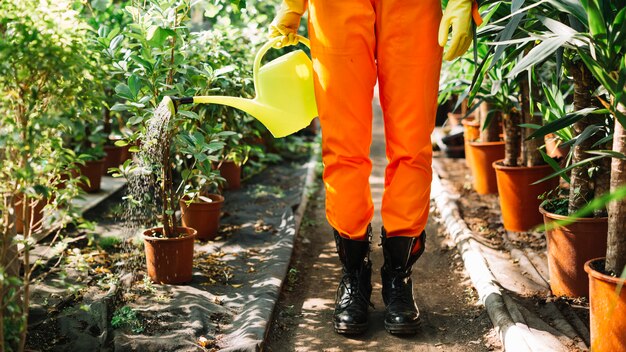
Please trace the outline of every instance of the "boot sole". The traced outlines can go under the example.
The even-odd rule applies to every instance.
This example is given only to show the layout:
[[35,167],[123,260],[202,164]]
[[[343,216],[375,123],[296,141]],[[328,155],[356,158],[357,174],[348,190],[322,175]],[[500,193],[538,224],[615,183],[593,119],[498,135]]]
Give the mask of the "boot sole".
[[369,325],[367,323],[359,324],[357,324],[334,323],[334,328],[336,333],[340,334],[351,335],[356,334],[360,334],[366,331],[368,326]]
[[418,331],[421,324],[421,320],[414,323],[402,324],[390,324],[385,322],[384,326],[388,333],[396,335],[403,335],[416,334]]

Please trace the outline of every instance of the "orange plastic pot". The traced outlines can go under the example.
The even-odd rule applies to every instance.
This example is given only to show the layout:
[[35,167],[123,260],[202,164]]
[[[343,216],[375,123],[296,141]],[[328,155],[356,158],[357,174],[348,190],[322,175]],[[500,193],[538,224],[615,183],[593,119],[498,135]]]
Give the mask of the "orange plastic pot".
[[539,211],[543,215],[546,231],[550,285],[553,294],[557,296],[576,297],[587,297],[589,290],[589,280],[585,272],[584,266],[587,261],[605,255],[607,246],[608,218],[580,218],[565,226],[558,225],[557,220],[573,220],[568,217],[547,212],[544,208],[540,207]]
[[221,176],[226,180],[226,184],[225,189],[236,190],[241,188],[241,166],[232,161],[223,161],[219,168]]
[[590,321],[591,351],[596,352],[626,352],[626,286],[623,281],[618,278],[604,274],[604,268],[605,258],[597,258],[587,262],[584,267],[589,277]]
[[220,195],[213,194],[206,196],[213,201],[211,202],[197,201],[187,204],[188,198],[184,198],[180,202],[183,226],[196,229],[198,239],[203,240],[213,240],[216,236],[218,232],[220,221],[220,212],[225,198]]
[[559,180],[555,177],[543,182],[533,185],[533,183],[553,173],[553,169],[548,165],[543,165],[531,167],[511,167],[502,165],[502,159],[493,163],[493,166],[496,171],[498,190],[502,215],[503,223],[506,230],[518,232],[530,231],[535,227],[543,222],[543,215],[537,211],[541,202],[537,197],[555,188],[559,185]]
[[177,228],[178,233],[182,236],[174,238],[168,238],[154,237],[153,235],[157,233],[163,233],[163,227],[149,229],[144,232],[144,243],[148,275],[153,282],[167,284],[179,284],[191,281],[192,277],[194,246],[194,239],[197,233],[195,229],[184,227]]
[[472,170],[473,180],[473,185],[476,192],[480,195],[498,193],[496,173],[493,167],[493,163],[504,158],[504,142],[469,142],[469,153],[467,153],[468,157],[471,161],[470,168]]
[[89,184],[81,181],[80,186],[86,193],[93,193],[98,192],[101,188],[101,183],[103,172],[105,159],[93,161],[88,161],[83,165],[79,165],[79,170],[81,175],[86,177],[89,181]]
[[129,145],[123,147],[119,147],[114,145],[105,145],[104,150],[106,154],[103,170],[103,174],[107,176],[109,168],[117,168],[127,160],[129,156]]
[[480,126],[478,121],[476,121],[474,117],[469,117],[460,121],[464,127],[464,141],[465,151],[466,165],[471,169],[472,162],[471,157],[469,150],[469,143],[474,141],[480,137]]

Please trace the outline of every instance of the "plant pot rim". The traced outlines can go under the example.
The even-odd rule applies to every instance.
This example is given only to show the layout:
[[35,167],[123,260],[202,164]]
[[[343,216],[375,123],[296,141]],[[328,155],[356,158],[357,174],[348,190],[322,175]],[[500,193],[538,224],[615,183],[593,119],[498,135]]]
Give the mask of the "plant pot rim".
[[551,168],[551,166],[547,164],[540,165],[534,166],[506,166],[501,163],[505,160],[501,159],[496,161],[492,164],[494,168],[498,170],[515,171],[523,171],[533,169],[540,169]]
[[189,240],[189,238],[194,239],[197,235],[197,230],[187,227],[182,226],[175,228],[179,230],[183,229],[187,236],[172,238],[158,237],[148,235],[159,230],[163,231],[163,227],[155,227],[144,230],[143,235],[144,239],[151,242],[166,241],[172,242]]
[[[602,257],[589,260],[585,263],[584,268],[585,272],[587,272],[589,276],[602,281],[611,283],[617,285],[622,284],[626,285],[626,281],[622,279],[615,277],[610,276],[595,270],[591,265],[596,263],[594,262],[605,261],[607,257]],[[622,288],[626,290],[626,287]]]
[[481,147],[500,146],[505,144],[505,142],[503,141],[483,142],[477,141],[470,141],[469,144],[473,147]]
[[[210,203],[206,202],[200,201],[194,201],[190,203],[193,204],[210,204],[223,203],[225,199],[222,195],[218,194],[211,193],[204,196],[211,198],[215,201]],[[190,198],[187,196],[185,196],[179,200],[180,203],[186,203],[186,201]],[[216,199],[213,198],[218,198]]]
[[608,217],[588,218],[574,218],[570,216],[565,216],[549,212],[549,211],[545,210],[543,206],[539,205],[539,212],[545,216],[551,219],[556,220],[572,220],[577,223],[590,223],[608,221]]

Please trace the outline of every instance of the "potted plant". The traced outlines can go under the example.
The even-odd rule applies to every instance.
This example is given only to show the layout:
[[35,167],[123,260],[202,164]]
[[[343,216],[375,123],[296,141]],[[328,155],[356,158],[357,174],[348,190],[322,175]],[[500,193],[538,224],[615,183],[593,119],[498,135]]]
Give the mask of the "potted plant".
[[[481,81],[493,70],[498,77],[493,82],[491,91],[502,90],[501,94],[508,98],[503,102],[506,108],[501,111],[504,131],[505,149],[504,159],[493,163],[496,173],[504,228],[510,231],[529,231],[542,222],[542,215],[538,212],[529,212],[528,209],[537,209],[540,203],[539,196],[558,186],[558,180],[552,179],[537,183],[552,172],[551,167],[544,160],[539,150],[541,143],[534,139],[526,139],[534,130],[531,126],[541,126],[542,115],[535,113],[531,100],[538,100],[532,94],[538,91],[536,84],[536,73],[532,67],[525,66],[523,59],[518,59],[521,53],[530,52],[535,44],[531,41],[511,41],[524,15],[519,13],[522,3],[514,2],[511,6],[510,12],[501,11],[496,14],[503,17],[513,14],[501,31],[494,31],[486,27],[480,34],[489,37],[498,44],[479,66],[481,70],[476,73],[472,91],[477,91]],[[523,28],[532,25],[533,21],[523,22]]]
[[102,126],[97,124],[98,120],[91,118],[84,118],[80,120],[74,121],[65,127],[69,130],[66,136],[68,148],[73,149],[77,156],[77,167],[73,177],[80,178],[80,186],[86,193],[94,193],[100,191],[106,153],[104,149],[106,138]]
[[[70,1],[27,1],[7,0],[0,5],[0,125],[0,244],[2,276],[0,280],[0,345],[5,350],[24,351],[28,324],[32,275],[39,261],[33,262],[31,250],[37,234],[41,228],[39,214],[43,203],[47,222],[55,226],[64,224],[58,220],[72,220],[73,210],[70,200],[76,196],[76,188],[58,189],[60,173],[75,161],[73,153],[63,146],[61,126],[79,116],[66,116],[65,112],[82,104],[82,94],[90,90],[91,84],[88,78],[88,57],[83,50],[86,43],[86,29],[79,21]],[[18,222],[22,224],[21,237],[17,232]],[[22,245],[21,254],[18,250],[18,243]]]
[[228,139],[227,145],[221,159],[216,166],[221,176],[225,181],[225,189],[232,190],[241,189],[242,167],[247,161],[250,154],[251,148],[249,145],[241,144],[237,144],[243,141],[239,138],[232,138],[237,136],[235,134]]
[[589,39],[590,50],[578,49],[578,53],[586,66],[605,89],[609,97],[608,100],[602,100],[604,106],[609,110],[614,121],[613,146],[611,151],[595,153],[612,157],[610,183],[610,192],[612,198],[608,205],[608,236],[606,257],[589,261],[584,265],[589,277],[591,348],[595,351],[626,351],[626,291],[623,286],[626,279],[626,185],[626,116],[626,84],[622,81],[626,74],[626,63],[623,59],[626,52],[622,39],[626,20],[623,15],[626,1],[595,0],[582,2],[588,18],[589,30],[585,36]]
[[216,192],[218,188],[225,180],[219,175],[219,171],[213,169],[212,164],[218,160],[218,155],[224,147],[223,139],[235,133],[228,131],[221,131],[214,134],[201,134],[187,135],[182,139],[180,152],[193,157],[193,165],[182,172],[182,176],[186,183],[184,187],[184,195],[180,202],[182,222],[183,226],[197,229],[199,240],[213,240],[217,235],[224,197]]
[[[107,40],[102,41],[103,50],[113,62],[125,61],[124,79],[120,79],[115,89],[119,102],[112,106],[111,110],[129,114],[128,124],[135,130],[126,143],[140,142],[140,146],[131,148],[138,151],[132,160],[127,160],[114,175],[127,177],[129,185],[127,198],[133,214],[147,222],[159,225],[144,231],[144,243],[149,277],[154,281],[171,284],[188,282],[192,279],[193,241],[197,234],[197,229],[181,226],[177,214],[183,200],[183,209],[189,214],[189,207],[203,196],[204,188],[219,178],[210,171],[211,162],[223,146],[222,138],[226,138],[230,133],[208,134],[204,128],[207,124],[220,125],[218,121],[196,106],[190,110],[177,110],[167,95],[193,96],[214,88],[219,83],[220,67],[213,67],[197,59],[186,44],[200,34],[191,34],[188,29],[189,23],[190,4],[185,3],[178,6],[170,13],[169,2],[152,0],[139,7],[127,6],[125,9],[133,19],[134,24],[119,31],[123,38],[116,41],[118,48],[112,51],[106,44]],[[99,37],[110,37],[106,31],[99,31]],[[134,53],[130,56],[121,51],[121,47]]]
[[[557,7],[547,4],[526,13],[531,18],[535,17],[535,28],[526,31],[543,39],[527,53],[515,70],[523,70],[544,60],[560,48],[554,41],[561,43],[561,52],[556,55],[562,59],[549,64],[554,68],[551,78],[542,82],[544,99],[537,104],[546,122],[545,126],[529,126],[537,129],[528,137],[542,140],[549,134],[557,135],[564,145],[572,148],[568,156],[563,162],[565,169],[544,154],[544,159],[550,163],[556,171],[546,178],[561,175],[570,186],[565,192],[552,192],[541,205],[540,211],[544,218],[548,243],[548,258],[550,274],[550,284],[553,294],[561,296],[587,296],[588,286],[583,267],[585,262],[604,253],[607,224],[606,214],[601,208],[580,219],[580,211],[594,199],[606,193],[608,188],[608,159],[598,155],[593,156],[594,150],[603,150],[610,137],[610,129],[604,112],[597,109],[601,102],[593,96],[599,85],[578,54],[579,50],[589,51],[588,44],[580,40],[587,24],[587,18],[577,18],[585,12],[580,4],[569,4],[563,7]],[[560,91],[570,91],[569,85],[574,92],[571,99]],[[565,64],[566,71],[561,68],[561,63]],[[565,71],[567,76],[559,77]]]
[[[487,72],[485,77],[480,80],[480,85],[476,84],[470,94],[476,102],[471,110],[475,110],[477,118],[473,124],[475,129],[472,134],[468,133],[472,129],[466,129],[466,156],[473,178],[473,187],[478,194],[492,194],[498,192],[495,171],[492,165],[495,161],[500,160],[504,157],[504,143],[501,139],[500,117],[503,111],[509,111],[512,107],[510,97],[506,95],[512,87],[508,85],[511,81],[502,81],[503,73],[497,66]],[[485,45],[476,44],[480,59],[486,57],[489,53]],[[503,82],[505,86],[500,89],[491,89],[495,86],[499,86]]]

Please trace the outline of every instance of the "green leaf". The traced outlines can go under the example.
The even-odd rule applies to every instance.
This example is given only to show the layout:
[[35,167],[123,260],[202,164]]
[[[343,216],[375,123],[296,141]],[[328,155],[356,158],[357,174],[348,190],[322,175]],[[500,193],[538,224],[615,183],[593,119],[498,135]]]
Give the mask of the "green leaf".
[[603,156],[597,156],[589,158],[588,158],[576,163],[569,166],[553,173],[531,184],[538,184],[556,176],[562,176],[566,174],[566,173],[574,168],[583,166],[594,161],[595,161],[605,157]]
[[169,33],[164,28],[157,26],[153,26],[148,29],[148,30],[146,38],[150,44],[151,45],[155,47],[159,47],[163,46],[168,37]]
[[[562,172],[562,169],[560,165],[552,158],[547,155],[544,151],[540,149],[539,151],[544,161],[556,171],[558,172]],[[569,183],[571,182],[569,177],[568,177],[567,173],[562,173],[561,175],[564,180]]]
[[135,99],[135,95],[133,95],[130,89],[126,84],[122,83],[120,83],[115,87],[115,91],[119,97],[130,100],[134,100]]
[[113,51],[115,51],[123,41],[124,37],[121,33],[120,35],[118,35],[112,39],[109,45],[109,49],[110,49]]
[[598,110],[595,108],[587,108],[576,112],[568,114],[564,117],[560,118],[549,123],[540,128],[527,137],[526,140],[542,137],[550,133],[554,133],[562,129],[570,126],[584,117]]
[[125,111],[129,110],[129,106],[126,105],[121,103],[117,103],[110,108],[110,111],[119,112]]
[[128,79],[128,86],[130,91],[134,97],[136,97],[141,87],[141,83],[139,78],[136,74],[132,74]]
[[128,141],[124,140],[118,140],[113,144],[118,147],[123,147],[128,145]]
[[526,54],[517,64],[511,72],[506,76],[509,78],[514,78],[523,71],[543,61],[547,58],[552,55],[572,37],[567,35],[563,35],[556,37],[550,38],[542,42]]
[[594,150],[592,151],[587,151],[585,152],[589,154],[602,156],[614,158],[622,160],[626,160],[626,156],[623,154],[616,151],[610,150]]

